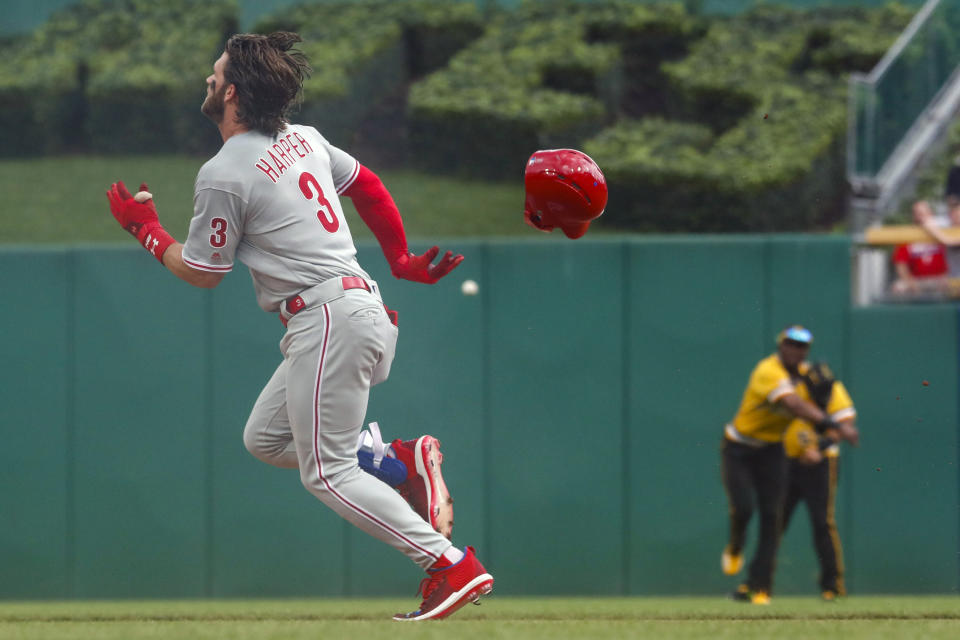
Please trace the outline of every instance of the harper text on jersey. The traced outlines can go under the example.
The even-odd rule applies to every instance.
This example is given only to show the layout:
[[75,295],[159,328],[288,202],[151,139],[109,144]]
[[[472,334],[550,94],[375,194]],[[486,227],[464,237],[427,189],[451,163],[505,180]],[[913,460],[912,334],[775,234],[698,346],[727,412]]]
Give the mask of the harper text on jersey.
[[308,142],[297,132],[279,138],[276,143],[266,149],[271,162],[261,156],[256,164],[256,168],[260,169],[275,184],[281,175],[297,161],[313,151]]

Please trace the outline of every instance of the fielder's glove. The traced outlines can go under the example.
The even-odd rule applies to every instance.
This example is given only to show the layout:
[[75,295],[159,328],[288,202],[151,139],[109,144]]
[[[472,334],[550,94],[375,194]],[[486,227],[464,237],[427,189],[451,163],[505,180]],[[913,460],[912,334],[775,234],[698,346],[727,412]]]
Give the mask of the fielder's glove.
[[815,429],[818,434],[825,434],[831,432],[838,434],[841,426],[829,416],[825,416],[822,420],[815,425]]
[[832,372],[825,362],[817,362],[812,365],[803,377],[804,383],[808,390],[812,401],[820,408],[825,411],[829,403],[832,394],[835,378]]

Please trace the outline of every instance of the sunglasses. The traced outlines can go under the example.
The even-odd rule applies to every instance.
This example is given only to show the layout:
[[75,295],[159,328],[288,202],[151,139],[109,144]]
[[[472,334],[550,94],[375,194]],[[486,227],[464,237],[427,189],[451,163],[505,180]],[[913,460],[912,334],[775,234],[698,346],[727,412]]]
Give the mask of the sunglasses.
[[813,338],[812,333],[806,328],[795,326],[785,329],[782,335],[785,340],[801,343],[808,345],[812,342]]

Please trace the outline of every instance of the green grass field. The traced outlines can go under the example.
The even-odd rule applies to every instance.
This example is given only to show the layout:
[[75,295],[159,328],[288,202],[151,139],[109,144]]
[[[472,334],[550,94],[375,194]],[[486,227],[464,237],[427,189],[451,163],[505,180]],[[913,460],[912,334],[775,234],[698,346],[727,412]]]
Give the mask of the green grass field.
[[782,638],[905,639],[960,638],[960,599],[954,597],[855,597],[830,605],[812,597],[778,597],[766,608],[713,598],[523,598],[492,596],[479,607],[468,606],[446,621],[419,623],[397,623],[388,619],[391,614],[416,604],[415,599],[233,600],[0,603],[0,638],[59,640],[63,639],[220,638],[261,640],[280,639],[372,640],[405,638],[457,640],[501,638],[522,639],[700,638],[745,640]]
[[[113,181],[122,180],[134,191],[145,180],[154,194],[162,222],[176,239],[184,241],[192,213],[194,180],[205,158],[169,155],[165,156],[72,156],[0,160],[0,243],[55,244],[93,243],[130,243],[130,237],[119,228],[109,213],[105,193]],[[400,208],[409,238],[440,238],[462,236],[507,236],[521,234],[527,237],[548,237],[528,228],[523,222],[524,191],[521,173],[515,182],[495,183],[470,181],[403,171],[378,171]],[[343,201],[355,239],[372,239],[372,235],[356,214],[349,199]]]

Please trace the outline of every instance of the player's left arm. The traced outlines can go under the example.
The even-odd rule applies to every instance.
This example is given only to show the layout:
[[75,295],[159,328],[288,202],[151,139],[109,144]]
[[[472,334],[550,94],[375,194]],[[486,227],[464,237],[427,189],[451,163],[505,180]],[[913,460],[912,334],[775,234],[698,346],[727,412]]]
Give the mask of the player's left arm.
[[855,417],[838,421],[839,429],[839,437],[843,440],[845,440],[854,446],[859,446],[859,431],[856,425]]
[[920,201],[914,204],[913,209],[916,214],[919,211],[922,218],[922,228],[938,242],[943,245],[948,246],[956,246],[960,243],[960,239],[956,239],[946,234],[940,229],[936,223],[933,210],[927,201]]
[[419,257],[409,251],[400,213],[389,192],[375,173],[362,165],[358,165],[358,171],[354,180],[341,193],[351,198],[361,218],[374,234],[395,277],[428,284],[434,284],[460,264],[464,258],[448,250],[436,264],[431,264],[439,253],[439,249],[436,245]]
[[855,446],[859,445],[859,431],[856,424],[857,413],[849,393],[841,381],[837,380],[834,384],[827,409],[831,417],[837,422],[840,439],[845,440]]
[[[835,425],[824,422],[829,420],[829,415],[813,403],[800,397],[796,392],[791,392],[782,395],[774,401],[784,407],[795,416],[805,420],[815,425],[825,424],[827,428],[835,428]],[[825,429],[818,429],[819,432]]]
[[131,195],[122,181],[118,181],[106,192],[111,212],[119,224],[136,238],[141,245],[176,276],[192,285],[203,288],[212,288],[218,285],[224,274],[198,270],[186,265],[182,258],[183,245],[175,240],[159,222],[158,213],[146,183],[142,183],[136,196]]

